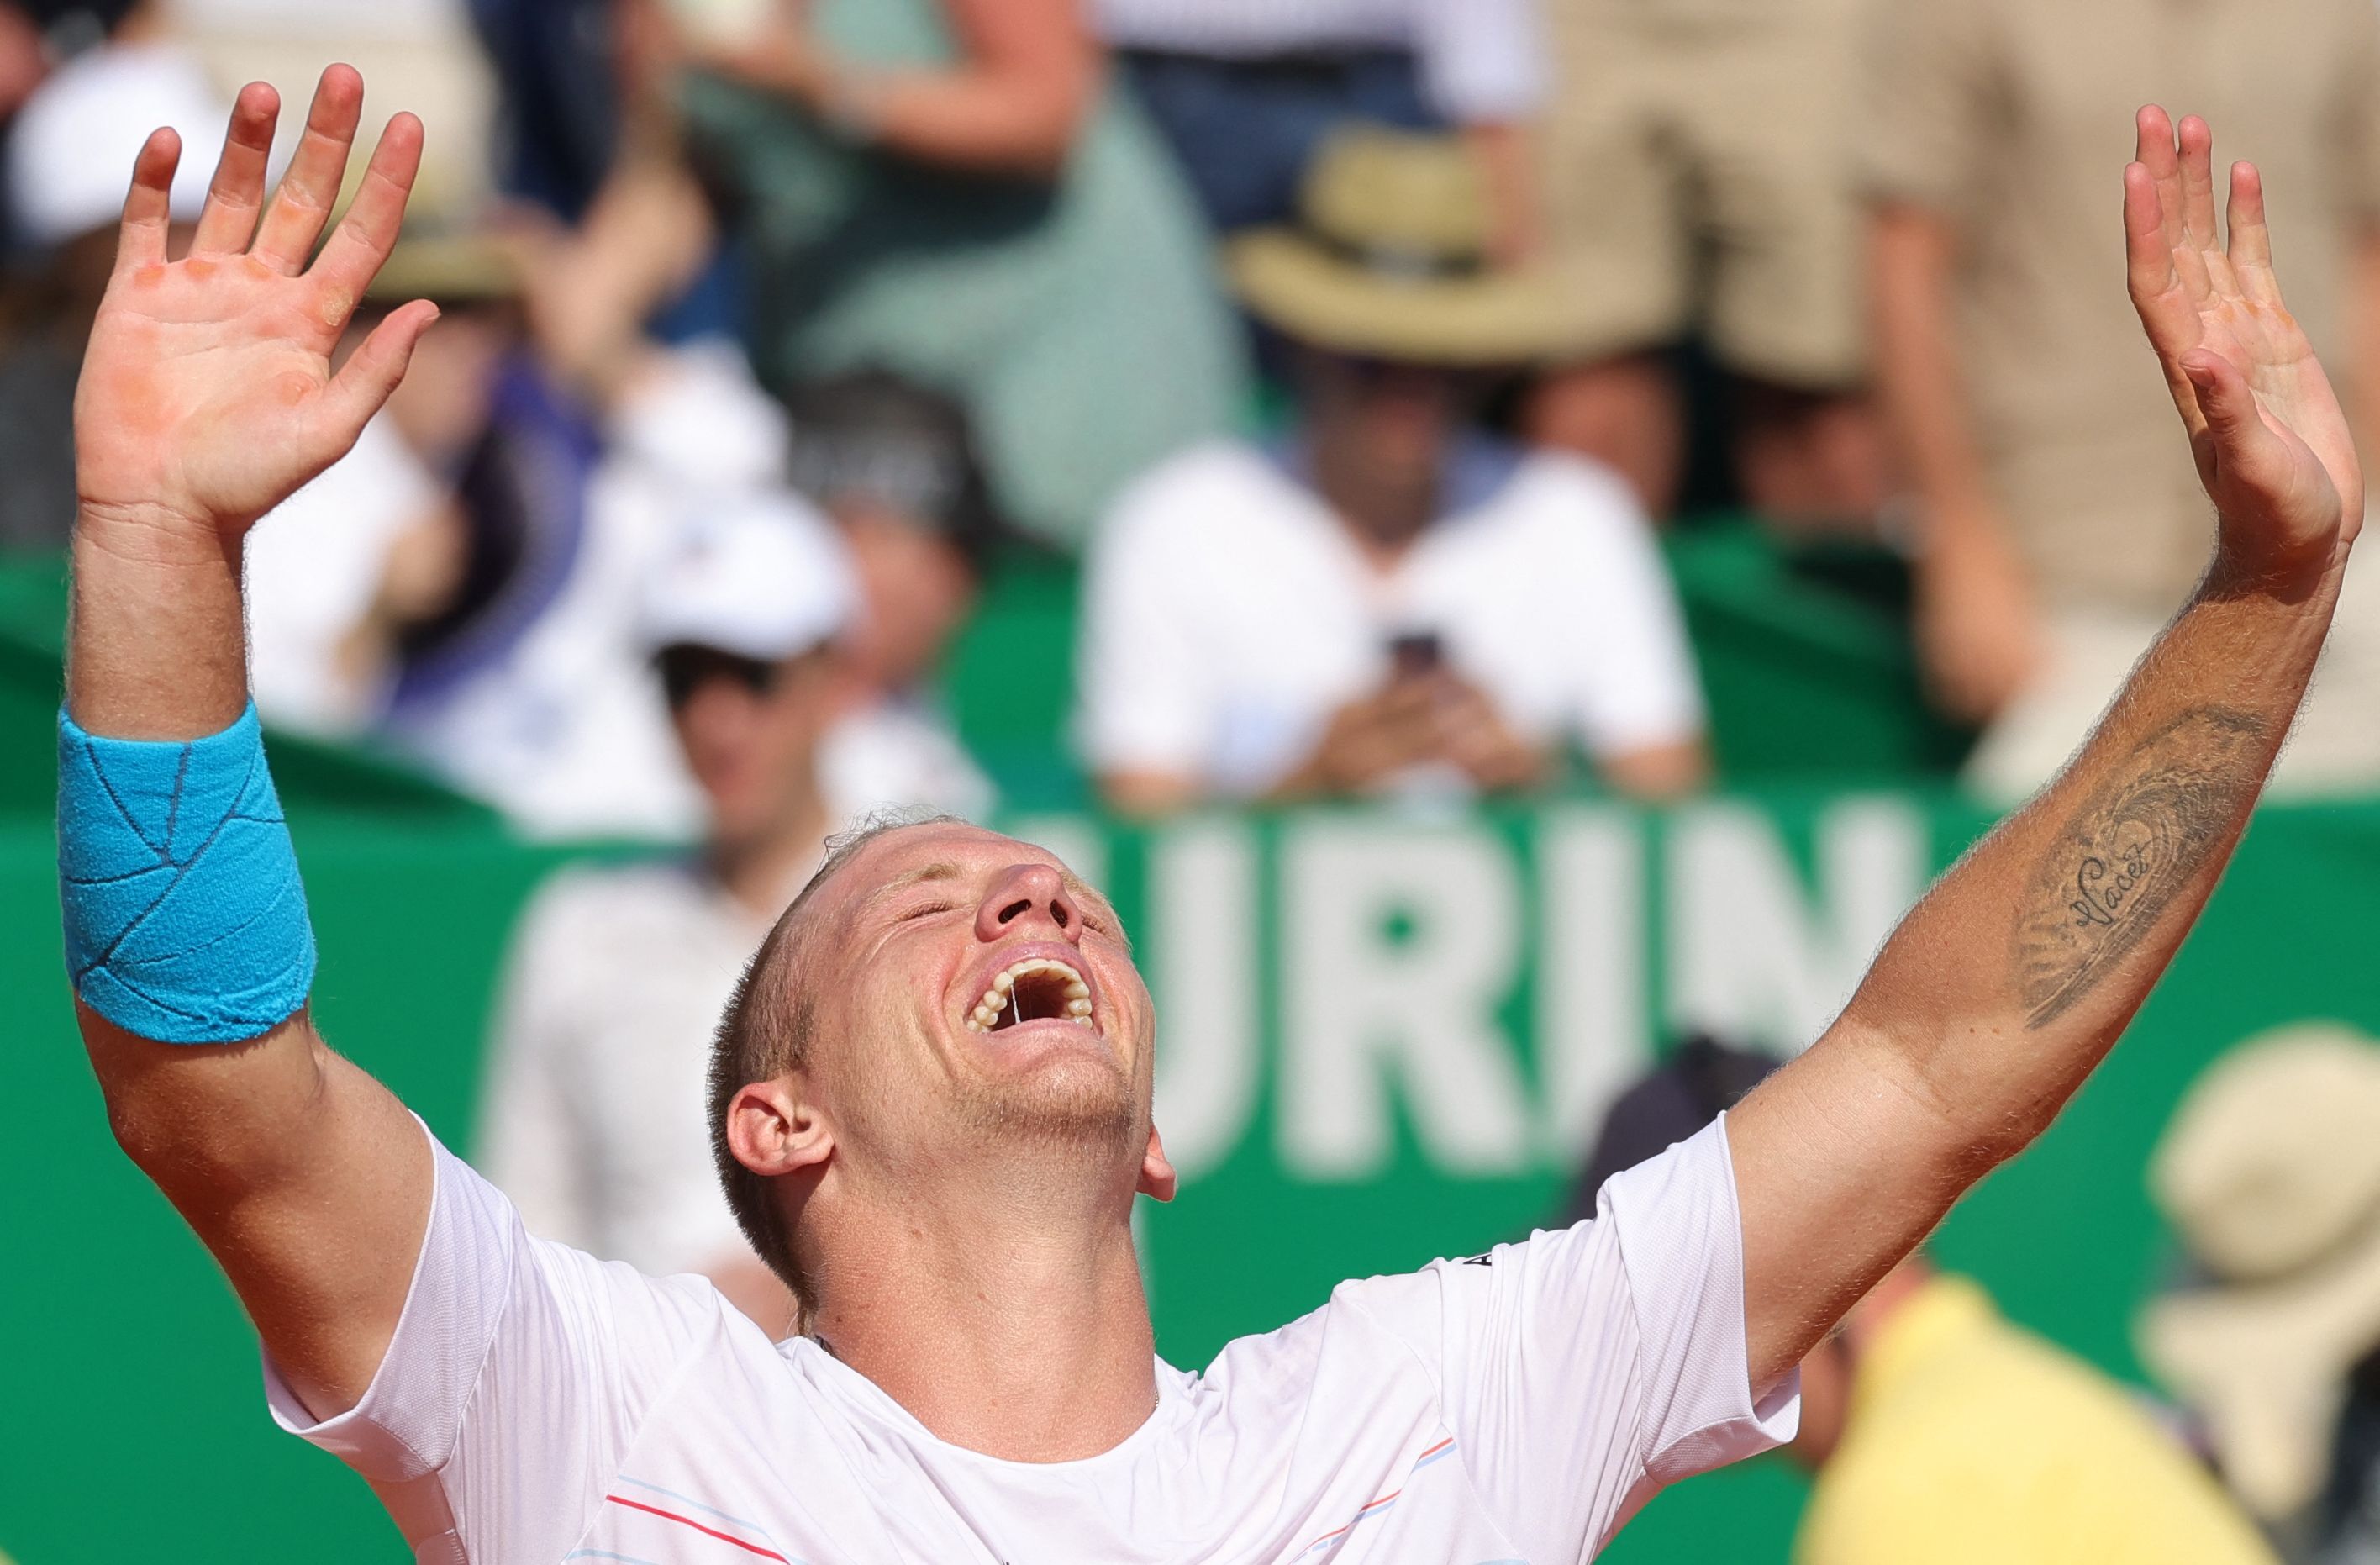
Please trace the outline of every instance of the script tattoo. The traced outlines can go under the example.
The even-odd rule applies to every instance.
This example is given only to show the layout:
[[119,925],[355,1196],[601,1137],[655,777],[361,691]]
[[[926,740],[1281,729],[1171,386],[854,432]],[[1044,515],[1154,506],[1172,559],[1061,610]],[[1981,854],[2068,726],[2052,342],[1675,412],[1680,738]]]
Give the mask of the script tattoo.
[[2246,806],[2264,774],[2265,722],[2252,713],[2205,707],[2179,716],[2135,746],[2119,771],[2078,808],[2027,891],[2013,940],[2014,963],[2031,1028],[2046,1025],[2077,1003],[2156,926],[2163,911],[2225,842],[2230,824]]

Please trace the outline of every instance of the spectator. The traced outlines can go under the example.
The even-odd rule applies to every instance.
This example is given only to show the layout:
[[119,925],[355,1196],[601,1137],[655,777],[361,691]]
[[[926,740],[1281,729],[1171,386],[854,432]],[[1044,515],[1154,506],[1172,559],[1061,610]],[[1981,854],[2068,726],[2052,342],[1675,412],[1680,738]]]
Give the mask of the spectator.
[[1123,810],[1162,810],[1214,795],[1281,798],[1360,793],[1415,782],[1493,791],[1544,780],[1563,741],[1579,741],[1615,786],[1649,796],[1682,792],[1705,774],[1700,695],[1674,600],[1643,512],[1615,476],[1573,456],[1514,450],[1469,427],[1485,369],[1526,361],[1544,346],[1545,293],[1524,275],[1476,272],[1487,237],[1487,203],[1475,165],[1453,140],[1377,131],[1341,139],[1317,163],[1299,230],[1257,230],[1233,245],[1232,270],[1247,307],[1298,345],[1295,430],[1276,448],[1215,443],[1169,460],[1135,485],[1107,521],[1088,564],[1079,665],[1081,746],[1109,801]]
[[[2380,305],[2380,23],[2369,0],[2295,0],[2164,7],[2135,0],[2078,7],[2046,0],[1889,1],[1870,65],[1871,125],[1860,140],[1869,200],[1879,391],[1924,516],[1915,628],[1935,694],[1948,712],[1989,725],[1968,770],[1972,782],[2010,799],[2040,784],[2083,737],[2104,702],[2207,561],[2205,505],[2192,465],[2168,438],[2169,394],[2154,360],[2139,352],[2123,282],[2105,265],[2115,237],[2109,170],[2125,161],[2139,103],[2178,102],[2226,127],[2222,154],[2257,164],[2274,223],[2293,235],[2289,305],[2330,364],[2353,367],[2368,422],[2380,360],[2343,351],[2348,343],[2380,344],[2370,326]],[[2277,781],[2301,788],[2380,779],[2380,579],[2350,571],[2329,649]]]
[[1667,350],[1697,333],[1730,376],[1737,471],[1750,504],[1772,517],[1821,522],[1872,518],[1885,496],[1882,443],[1864,394],[1858,228],[1848,123],[1861,0],[1549,0],[1556,89],[1544,129],[1549,249],[1563,278],[1564,367],[1546,378],[1533,404],[1532,424],[1539,439],[1602,459],[1627,476],[1654,515],[1667,515],[1677,500],[1685,424]]
[[[113,32],[64,65],[36,88],[14,119],[7,143],[8,228],[30,251],[28,280],[0,314],[0,549],[56,549],[65,545],[75,506],[71,410],[86,335],[112,269],[126,168],[152,127],[174,125],[194,150],[215,145],[225,113],[193,57],[160,37],[152,7],[140,5],[120,17]],[[196,151],[177,169],[172,199],[182,245],[206,195],[208,157]]]
[[[1921,1251],[1886,1275],[1801,1365],[1802,1425],[1788,1453],[1818,1474],[1792,1552],[1799,1565],[2273,1565],[2274,1556],[2206,1474],[2111,1379],[2002,1318],[1977,1283],[1937,1270]],[[1645,1153],[1691,1137],[1749,1092],[1774,1062],[1700,1037],[1616,1101],[1563,1220],[1595,1217],[1602,1182]]]
[[847,708],[828,736],[820,763],[826,791],[844,820],[883,807],[921,807],[978,819],[990,809],[994,791],[939,708],[931,685],[945,650],[971,610],[1000,528],[963,407],[951,399],[881,370],[862,370],[798,387],[790,395],[792,481],[832,519],[856,566],[861,606],[843,649],[851,689]]
[[352,454],[256,528],[248,543],[253,668],[259,709],[273,721],[332,734],[374,728],[536,837],[601,834],[683,838],[698,831],[701,807],[661,715],[659,694],[634,632],[638,598],[655,561],[704,516],[782,497],[784,425],[730,344],[657,349],[636,332],[642,301],[665,284],[672,257],[620,259],[571,245],[540,252],[532,265],[492,239],[423,237],[402,248],[378,287],[391,300],[428,295],[448,308],[399,395]]
[[1124,479],[1176,449],[1229,427],[1245,392],[1235,332],[1211,275],[1206,235],[1154,135],[1125,100],[1101,87],[1101,57],[1069,0],[823,0],[806,7],[749,6],[761,30],[730,44],[677,35],[652,0],[638,0],[642,68],[690,49],[705,67],[676,84],[684,142],[743,243],[750,271],[753,359],[772,389],[853,368],[883,367],[953,392],[970,408],[1002,513],[1042,540],[1072,546]]
[[525,916],[507,964],[479,1146],[481,1165],[542,1233],[653,1275],[701,1271],[760,1324],[783,1334],[792,1317],[791,1300],[745,1243],[717,1183],[704,1104],[704,1067],[719,1014],[745,964],[817,864],[832,820],[817,775],[818,752],[836,699],[835,643],[857,606],[849,565],[830,532],[806,513],[746,512],[721,518],[693,537],[654,582],[644,628],[667,689],[672,725],[706,802],[705,841],[696,855],[617,868],[564,870],[540,890]]
[[1096,22],[1179,159],[1212,224],[1225,232],[1293,219],[1304,177],[1316,152],[1334,133],[1366,122],[1415,130],[1459,128],[1473,144],[1495,200],[1494,249],[1500,260],[1518,260],[1534,246],[1535,196],[1521,128],[1535,115],[1544,87],[1536,0],[1093,0]]
[[2245,1504],[2270,1523],[2306,1538],[2309,1565],[2362,1565],[2380,1557],[2380,1048],[2347,1027],[2306,1024],[2264,1035],[2228,1052],[2190,1088],[2150,1161],[2150,1190],[2197,1273],[2197,1282],[2162,1296],[2145,1310],[2140,1335],[2143,1358],[2206,1422],[2223,1474]]

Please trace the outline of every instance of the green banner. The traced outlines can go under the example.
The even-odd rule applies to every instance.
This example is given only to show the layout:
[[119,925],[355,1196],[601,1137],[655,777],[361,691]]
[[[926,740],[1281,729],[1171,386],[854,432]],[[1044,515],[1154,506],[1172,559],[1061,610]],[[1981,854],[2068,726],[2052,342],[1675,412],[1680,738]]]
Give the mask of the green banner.
[[[1514,1237],[1549,1216],[1606,1101],[1682,1026],[1701,1025],[1790,1049],[1822,1030],[1902,909],[1986,821],[1947,795],[1809,794],[1714,800],[1658,814],[1590,802],[1488,815],[1342,811],[1198,818],[1145,831],[1057,817],[1012,822],[1111,891],[1160,1003],[1160,1123],[1186,1179],[1178,1203],[1145,1213],[1144,1236],[1161,1352],[1196,1365],[1234,1334],[1274,1327],[1321,1304],[1332,1283]],[[159,1550],[195,1562],[398,1561],[406,1553],[365,1488],[325,1458],[273,1432],[262,1410],[253,1341],[210,1260],[111,1142],[61,981],[52,848],[45,827],[0,827],[0,990],[12,998],[0,1188],[8,1192],[0,1328],[0,1547],[24,1565],[101,1565]],[[2130,1320],[2167,1259],[2140,1171],[2181,1087],[2220,1049],[2264,1028],[2319,1017],[2380,1029],[2363,948],[2380,921],[2380,804],[2267,809],[2208,917],[2123,1046],[2046,1140],[1954,1214],[1937,1242],[1942,1258],[1987,1280],[2010,1314],[2121,1375],[2135,1376]],[[316,1013],[332,1041],[383,1078],[455,1146],[468,1147],[486,1005],[507,928],[526,892],[557,861],[469,819],[384,823],[323,819],[298,828],[323,954]],[[1773,1461],[1694,1481],[1657,1501],[1608,1559],[1783,1561],[1800,1488]]]

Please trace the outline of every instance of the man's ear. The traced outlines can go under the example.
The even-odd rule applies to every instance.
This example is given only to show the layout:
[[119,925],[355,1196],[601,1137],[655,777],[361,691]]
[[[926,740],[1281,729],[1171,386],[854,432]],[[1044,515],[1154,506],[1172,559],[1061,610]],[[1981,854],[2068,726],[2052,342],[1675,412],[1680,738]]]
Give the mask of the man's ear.
[[823,1166],[833,1149],[833,1134],[808,1098],[805,1086],[796,1076],[748,1084],[736,1092],[726,1111],[725,1132],[728,1147],[738,1163],[756,1174],[770,1178]]
[[1171,1202],[1174,1197],[1178,1185],[1178,1175],[1165,1154],[1158,1130],[1152,1124],[1137,1184],[1138,1192],[1161,1202]]

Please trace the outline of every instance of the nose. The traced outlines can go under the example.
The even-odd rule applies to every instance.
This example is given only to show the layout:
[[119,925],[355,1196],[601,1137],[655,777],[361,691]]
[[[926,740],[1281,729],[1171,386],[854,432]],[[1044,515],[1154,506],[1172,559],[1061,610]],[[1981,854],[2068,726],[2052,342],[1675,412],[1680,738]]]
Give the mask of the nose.
[[1059,938],[1079,944],[1082,923],[1081,913],[1067,892],[1059,871],[1046,863],[1014,865],[996,878],[979,906],[975,931],[985,942],[1026,933],[1042,934],[1053,929]]

